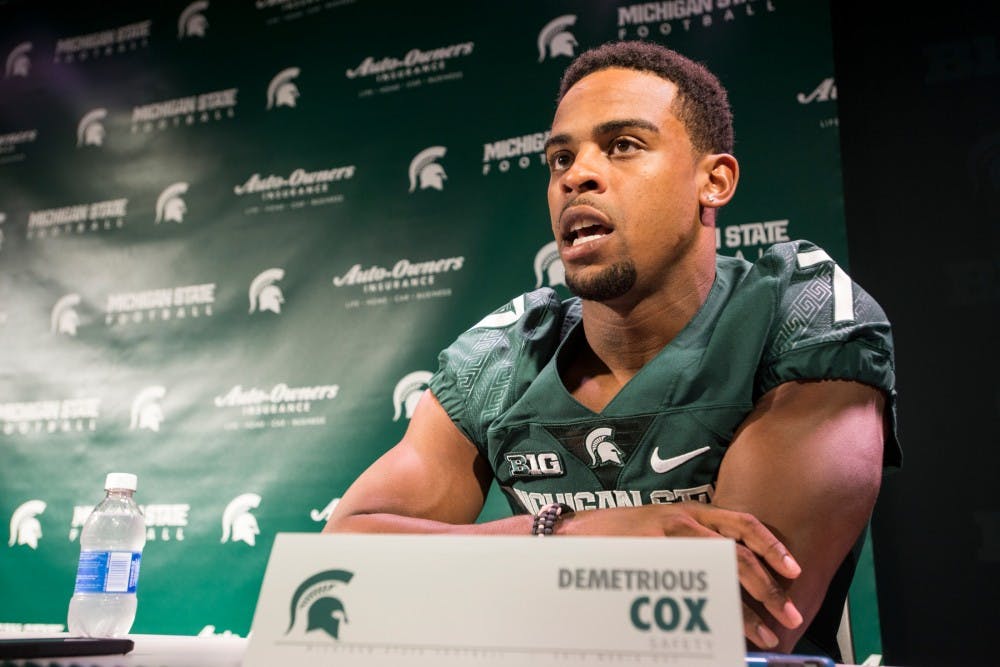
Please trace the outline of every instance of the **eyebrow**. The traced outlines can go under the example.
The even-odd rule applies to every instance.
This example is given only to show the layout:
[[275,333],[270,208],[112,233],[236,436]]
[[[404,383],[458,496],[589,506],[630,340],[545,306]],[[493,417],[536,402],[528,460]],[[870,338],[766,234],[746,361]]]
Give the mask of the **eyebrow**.
[[[613,120],[602,123],[594,127],[593,134],[597,137],[630,128],[640,128],[654,133],[659,135],[659,128],[654,124],[649,121],[637,118],[625,119]],[[546,153],[553,145],[565,145],[571,142],[571,136],[566,133],[551,136],[545,143],[543,149]]]

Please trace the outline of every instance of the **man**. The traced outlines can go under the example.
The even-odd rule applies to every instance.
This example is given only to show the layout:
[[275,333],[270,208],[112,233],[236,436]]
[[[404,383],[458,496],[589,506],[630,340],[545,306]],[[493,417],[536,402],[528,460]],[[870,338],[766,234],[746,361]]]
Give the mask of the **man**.
[[[346,492],[327,524],[327,531],[702,536],[735,539],[744,598],[744,630],[751,648],[839,655],[834,636],[855,561],[852,554],[877,498],[883,464],[897,464],[891,334],[882,310],[821,251],[807,241],[775,245],[755,264],[715,255],[715,213],[733,197],[738,178],[728,97],[716,78],[704,68],[654,43],[630,42],[605,45],[581,55],[565,73],[546,151],[551,173],[547,201],[568,287],[579,297],[562,302],[546,287],[517,298],[464,333],[446,350],[401,442],[372,465]],[[516,514],[498,521],[474,525],[490,483],[495,477]]]

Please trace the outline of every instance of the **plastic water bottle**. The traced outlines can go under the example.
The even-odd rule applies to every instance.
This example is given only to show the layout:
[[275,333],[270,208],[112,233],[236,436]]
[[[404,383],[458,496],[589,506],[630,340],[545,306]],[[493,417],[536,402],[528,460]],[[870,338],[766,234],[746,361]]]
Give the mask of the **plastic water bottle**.
[[137,484],[137,476],[127,473],[109,473],[105,483],[106,496],[94,509],[84,524],[80,536],[81,551],[74,590],[69,606],[67,623],[70,634],[78,636],[99,637],[112,637],[128,634],[134,621],[137,603],[136,588],[142,552],[146,539],[145,520],[133,497]]

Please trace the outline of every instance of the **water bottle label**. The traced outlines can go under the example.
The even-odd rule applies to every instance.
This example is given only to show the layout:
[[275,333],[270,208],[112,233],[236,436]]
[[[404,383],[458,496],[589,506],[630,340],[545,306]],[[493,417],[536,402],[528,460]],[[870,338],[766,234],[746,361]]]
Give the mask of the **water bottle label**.
[[141,552],[96,551],[84,551],[80,553],[74,593],[135,593],[141,560]]

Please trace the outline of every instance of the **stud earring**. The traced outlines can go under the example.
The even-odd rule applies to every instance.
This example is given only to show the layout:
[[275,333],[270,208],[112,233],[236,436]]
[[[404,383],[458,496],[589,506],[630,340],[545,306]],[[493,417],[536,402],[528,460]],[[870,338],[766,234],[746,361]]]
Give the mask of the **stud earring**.
[[717,200],[714,194],[709,194],[706,198],[709,203],[713,203]]

